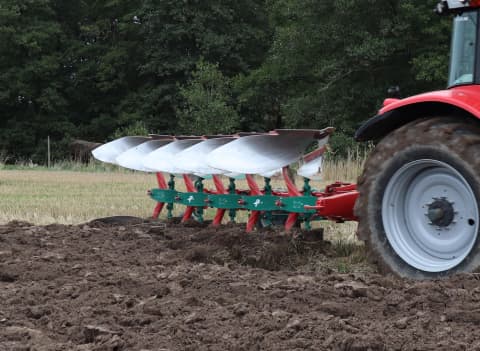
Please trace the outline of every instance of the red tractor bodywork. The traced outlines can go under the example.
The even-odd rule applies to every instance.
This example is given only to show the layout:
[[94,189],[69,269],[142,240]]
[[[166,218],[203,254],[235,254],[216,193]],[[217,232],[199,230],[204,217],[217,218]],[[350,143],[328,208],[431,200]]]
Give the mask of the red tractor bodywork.
[[384,102],[384,106],[379,111],[379,115],[410,105],[425,103],[443,103],[448,105],[452,105],[468,112],[480,119],[480,86],[474,85],[467,85],[465,86],[460,86],[447,90],[424,93],[403,99],[388,99]]
[[360,127],[356,134],[356,139],[360,141],[373,140],[379,139],[395,129],[416,119],[429,116],[434,117],[445,115],[456,115],[461,118],[480,119],[480,85],[465,85],[463,86],[457,86],[447,90],[430,92],[413,96],[403,99],[386,99],[383,106],[377,115],[369,120]]

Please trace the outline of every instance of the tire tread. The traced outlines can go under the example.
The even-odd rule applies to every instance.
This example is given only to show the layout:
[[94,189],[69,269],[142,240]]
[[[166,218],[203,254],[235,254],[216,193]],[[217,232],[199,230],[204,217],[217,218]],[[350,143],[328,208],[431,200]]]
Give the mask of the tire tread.
[[357,233],[358,238],[364,241],[368,252],[368,256],[372,262],[377,265],[379,272],[385,274],[392,273],[396,275],[416,278],[430,278],[419,272],[413,277],[406,272],[393,269],[385,262],[380,245],[372,241],[371,228],[373,219],[369,216],[369,195],[376,183],[379,176],[386,166],[387,161],[399,150],[419,142],[423,143],[427,142],[444,149],[465,161],[470,167],[471,172],[480,178],[480,129],[476,124],[450,117],[436,117],[420,119],[409,123],[392,132],[379,142],[366,161],[362,175],[358,178],[358,185],[359,197],[355,205],[354,211],[359,221]]

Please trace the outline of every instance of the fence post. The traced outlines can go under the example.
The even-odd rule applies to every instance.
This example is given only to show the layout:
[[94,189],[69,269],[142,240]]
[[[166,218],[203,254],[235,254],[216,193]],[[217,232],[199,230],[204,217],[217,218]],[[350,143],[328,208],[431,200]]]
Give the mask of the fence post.
[[50,136],[47,136],[47,168],[50,168],[51,164],[51,157],[50,140]]

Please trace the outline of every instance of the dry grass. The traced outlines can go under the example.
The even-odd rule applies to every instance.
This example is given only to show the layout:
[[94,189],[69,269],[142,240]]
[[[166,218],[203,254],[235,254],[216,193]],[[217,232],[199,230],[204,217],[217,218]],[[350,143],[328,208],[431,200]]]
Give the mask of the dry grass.
[[[147,190],[156,186],[154,175],[127,171],[99,165],[94,165],[87,168],[72,164],[56,164],[53,170],[40,169],[27,165],[19,169],[0,169],[0,224],[13,220],[21,220],[40,225],[52,223],[77,224],[96,218],[117,215],[128,215],[142,217],[150,216],[155,203],[145,194]],[[352,157],[344,161],[328,161],[324,166],[325,181],[312,183],[312,188],[321,189],[328,183],[338,180],[354,182],[362,169],[363,158],[356,159]],[[327,238],[348,242],[354,241],[355,223],[338,224],[327,222],[322,222]],[[279,177],[271,182],[274,188],[286,188]],[[245,221],[247,212],[239,212],[239,221]],[[184,210],[177,205],[173,214],[178,215]],[[184,190],[182,180],[177,180],[178,190]],[[237,181],[237,187],[246,188],[245,181]],[[213,210],[209,210],[206,217],[213,217]],[[210,181],[206,181],[206,187],[214,187]],[[296,184],[303,184],[299,178]],[[260,178],[258,184],[263,184]],[[63,169],[75,169],[69,171]]]
[[146,195],[146,189],[150,188],[155,185],[153,176],[143,174],[105,173],[95,173],[64,171],[26,170],[2,170],[0,174],[0,222],[6,222],[12,220],[23,220],[38,224],[59,223],[72,224],[84,222],[94,218],[113,215],[129,215],[147,217],[152,203]]
[[346,158],[347,159],[327,160],[325,164],[323,171],[323,175],[325,179],[332,181],[333,180],[339,180],[351,182],[356,182],[356,180],[361,173],[366,160],[368,156],[368,150],[357,148],[358,149],[348,150]]

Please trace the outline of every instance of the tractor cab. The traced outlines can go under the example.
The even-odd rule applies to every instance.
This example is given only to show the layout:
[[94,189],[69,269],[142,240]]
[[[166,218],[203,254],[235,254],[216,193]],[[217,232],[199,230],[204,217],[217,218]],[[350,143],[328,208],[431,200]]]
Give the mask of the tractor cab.
[[476,54],[479,52],[478,41],[478,10],[466,12],[458,15],[454,18],[453,34],[452,36],[451,57],[449,79],[448,83],[449,87],[466,84],[480,84],[479,60],[480,56]]
[[450,63],[450,69],[448,85],[450,87],[462,85],[480,84],[480,45],[479,41],[480,27],[478,23],[480,7],[480,0],[469,1],[467,0],[442,0],[438,5],[436,11],[440,14],[446,14],[455,13],[453,28]]

